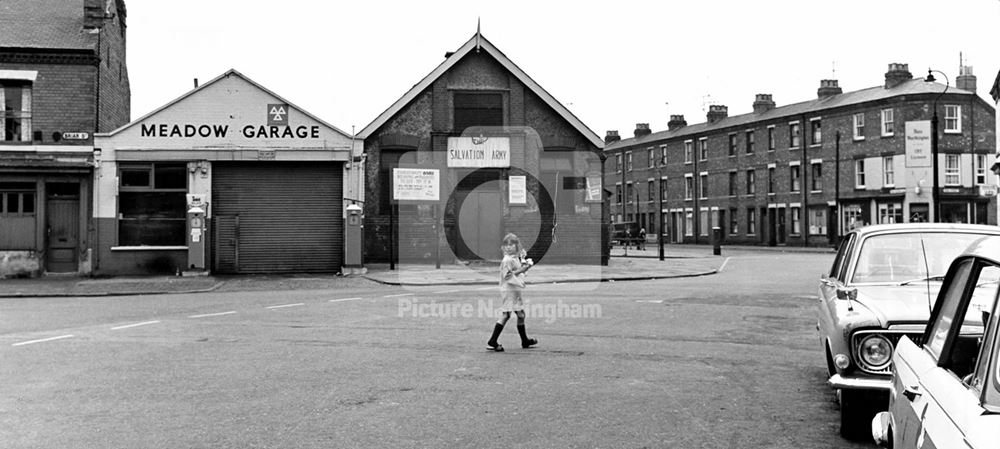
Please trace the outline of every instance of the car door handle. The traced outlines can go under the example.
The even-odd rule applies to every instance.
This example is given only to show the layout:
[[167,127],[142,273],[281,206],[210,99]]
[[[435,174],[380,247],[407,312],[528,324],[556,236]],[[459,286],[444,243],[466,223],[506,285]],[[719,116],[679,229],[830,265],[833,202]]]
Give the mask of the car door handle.
[[904,387],[903,396],[905,396],[908,400],[913,401],[922,394],[919,390],[919,386],[908,386]]

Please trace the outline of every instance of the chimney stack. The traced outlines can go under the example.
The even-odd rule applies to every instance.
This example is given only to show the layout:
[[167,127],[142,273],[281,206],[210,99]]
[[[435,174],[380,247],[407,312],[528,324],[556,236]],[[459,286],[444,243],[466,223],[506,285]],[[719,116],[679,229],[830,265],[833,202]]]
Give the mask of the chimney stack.
[[911,80],[913,77],[908,68],[908,64],[894,63],[889,63],[888,70],[885,74],[885,88],[890,89],[895,87],[904,82]]
[[710,125],[717,122],[728,117],[728,107],[724,105],[709,105],[709,110],[707,114],[707,120]]
[[839,86],[837,80],[821,80],[821,84],[817,92],[818,98],[823,99],[834,95],[838,95],[843,93],[842,89]]
[[105,17],[105,0],[84,0],[83,23],[83,28],[86,30],[102,29]]
[[966,90],[971,92],[975,92],[977,87],[976,78],[973,74],[972,66],[961,66],[959,75],[956,79],[956,86],[960,89]]
[[687,125],[683,115],[671,115],[668,124],[668,130],[671,131],[681,128]]
[[753,113],[761,113],[766,112],[776,107],[776,105],[772,98],[772,94],[757,94],[755,100],[753,104]]
[[609,130],[606,132],[606,136],[604,140],[605,144],[608,144],[622,140],[621,139],[618,130]]
[[652,134],[648,123],[637,123],[634,132],[634,137],[638,138]]

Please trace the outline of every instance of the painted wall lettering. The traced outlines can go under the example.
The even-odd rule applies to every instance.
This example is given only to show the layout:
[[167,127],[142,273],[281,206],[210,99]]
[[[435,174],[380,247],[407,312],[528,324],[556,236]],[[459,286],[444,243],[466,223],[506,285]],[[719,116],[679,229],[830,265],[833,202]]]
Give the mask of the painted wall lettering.
[[198,125],[186,124],[182,125],[154,124],[141,124],[141,137],[201,137],[205,138],[209,137],[224,138],[228,135],[228,125]]

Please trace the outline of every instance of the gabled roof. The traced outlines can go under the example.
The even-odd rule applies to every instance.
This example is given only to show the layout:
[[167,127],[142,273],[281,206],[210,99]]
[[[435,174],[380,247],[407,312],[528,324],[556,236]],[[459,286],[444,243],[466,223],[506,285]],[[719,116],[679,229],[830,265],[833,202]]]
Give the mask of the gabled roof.
[[84,0],[0,0],[0,47],[15,48],[75,49],[93,49],[96,42],[96,35],[84,31]]
[[990,91],[991,96],[995,102],[1000,102],[1000,73],[999,71],[996,78]]
[[377,130],[410,103],[436,80],[450,69],[471,51],[476,50],[484,51],[496,60],[511,73],[532,92],[538,96],[559,115],[598,148],[604,148],[604,141],[550,94],[531,78],[477,31],[474,36],[430,73],[368,125],[357,134],[360,138],[365,139]]
[[266,88],[234,69],[230,69],[223,74],[207,82],[202,84],[183,95],[153,111],[123,126],[108,133],[100,134],[102,133],[95,134],[101,136],[111,136],[131,127],[135,126],[150,117],[176,104],[221,80],[231,76],[236,76],[264,92],[270,95],[300,112],[304,115],[317,122],[332,129],[348,138],[353,138],[350,134],[343,131],[336,127],[329,124]]
[[[923,78],[915,78],[888,89],[883,86],[878,86],[798,103],[777,107],[762,113],[750,113],[727,117],[714,123],[700,123],[686,126],[670,131],[661,131],[637,138],[622,139],[605,146],[605,151],[662,140],[703,133],[714,130],[741,126],[778,119],[785,117],[793,120],[802,114],[814,113],[835,108],[866,103],[899,96],[921,94],[941,94],[946,86],[935,82],[925,82]],[[947,95],[976,95],[976,93],[949,86]]]

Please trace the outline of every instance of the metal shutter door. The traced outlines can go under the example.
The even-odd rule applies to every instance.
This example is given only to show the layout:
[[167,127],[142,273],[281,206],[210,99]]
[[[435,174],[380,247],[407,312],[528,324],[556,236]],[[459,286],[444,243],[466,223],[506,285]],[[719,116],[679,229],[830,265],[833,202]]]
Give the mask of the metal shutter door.
[[265,273],[338,272],[343,262],[342,167],[341,163],[312,162],[262,163],[232,163],[218,162],[213,164],[212,195],[212,206],[215,241],[215,271],[222,273]]

